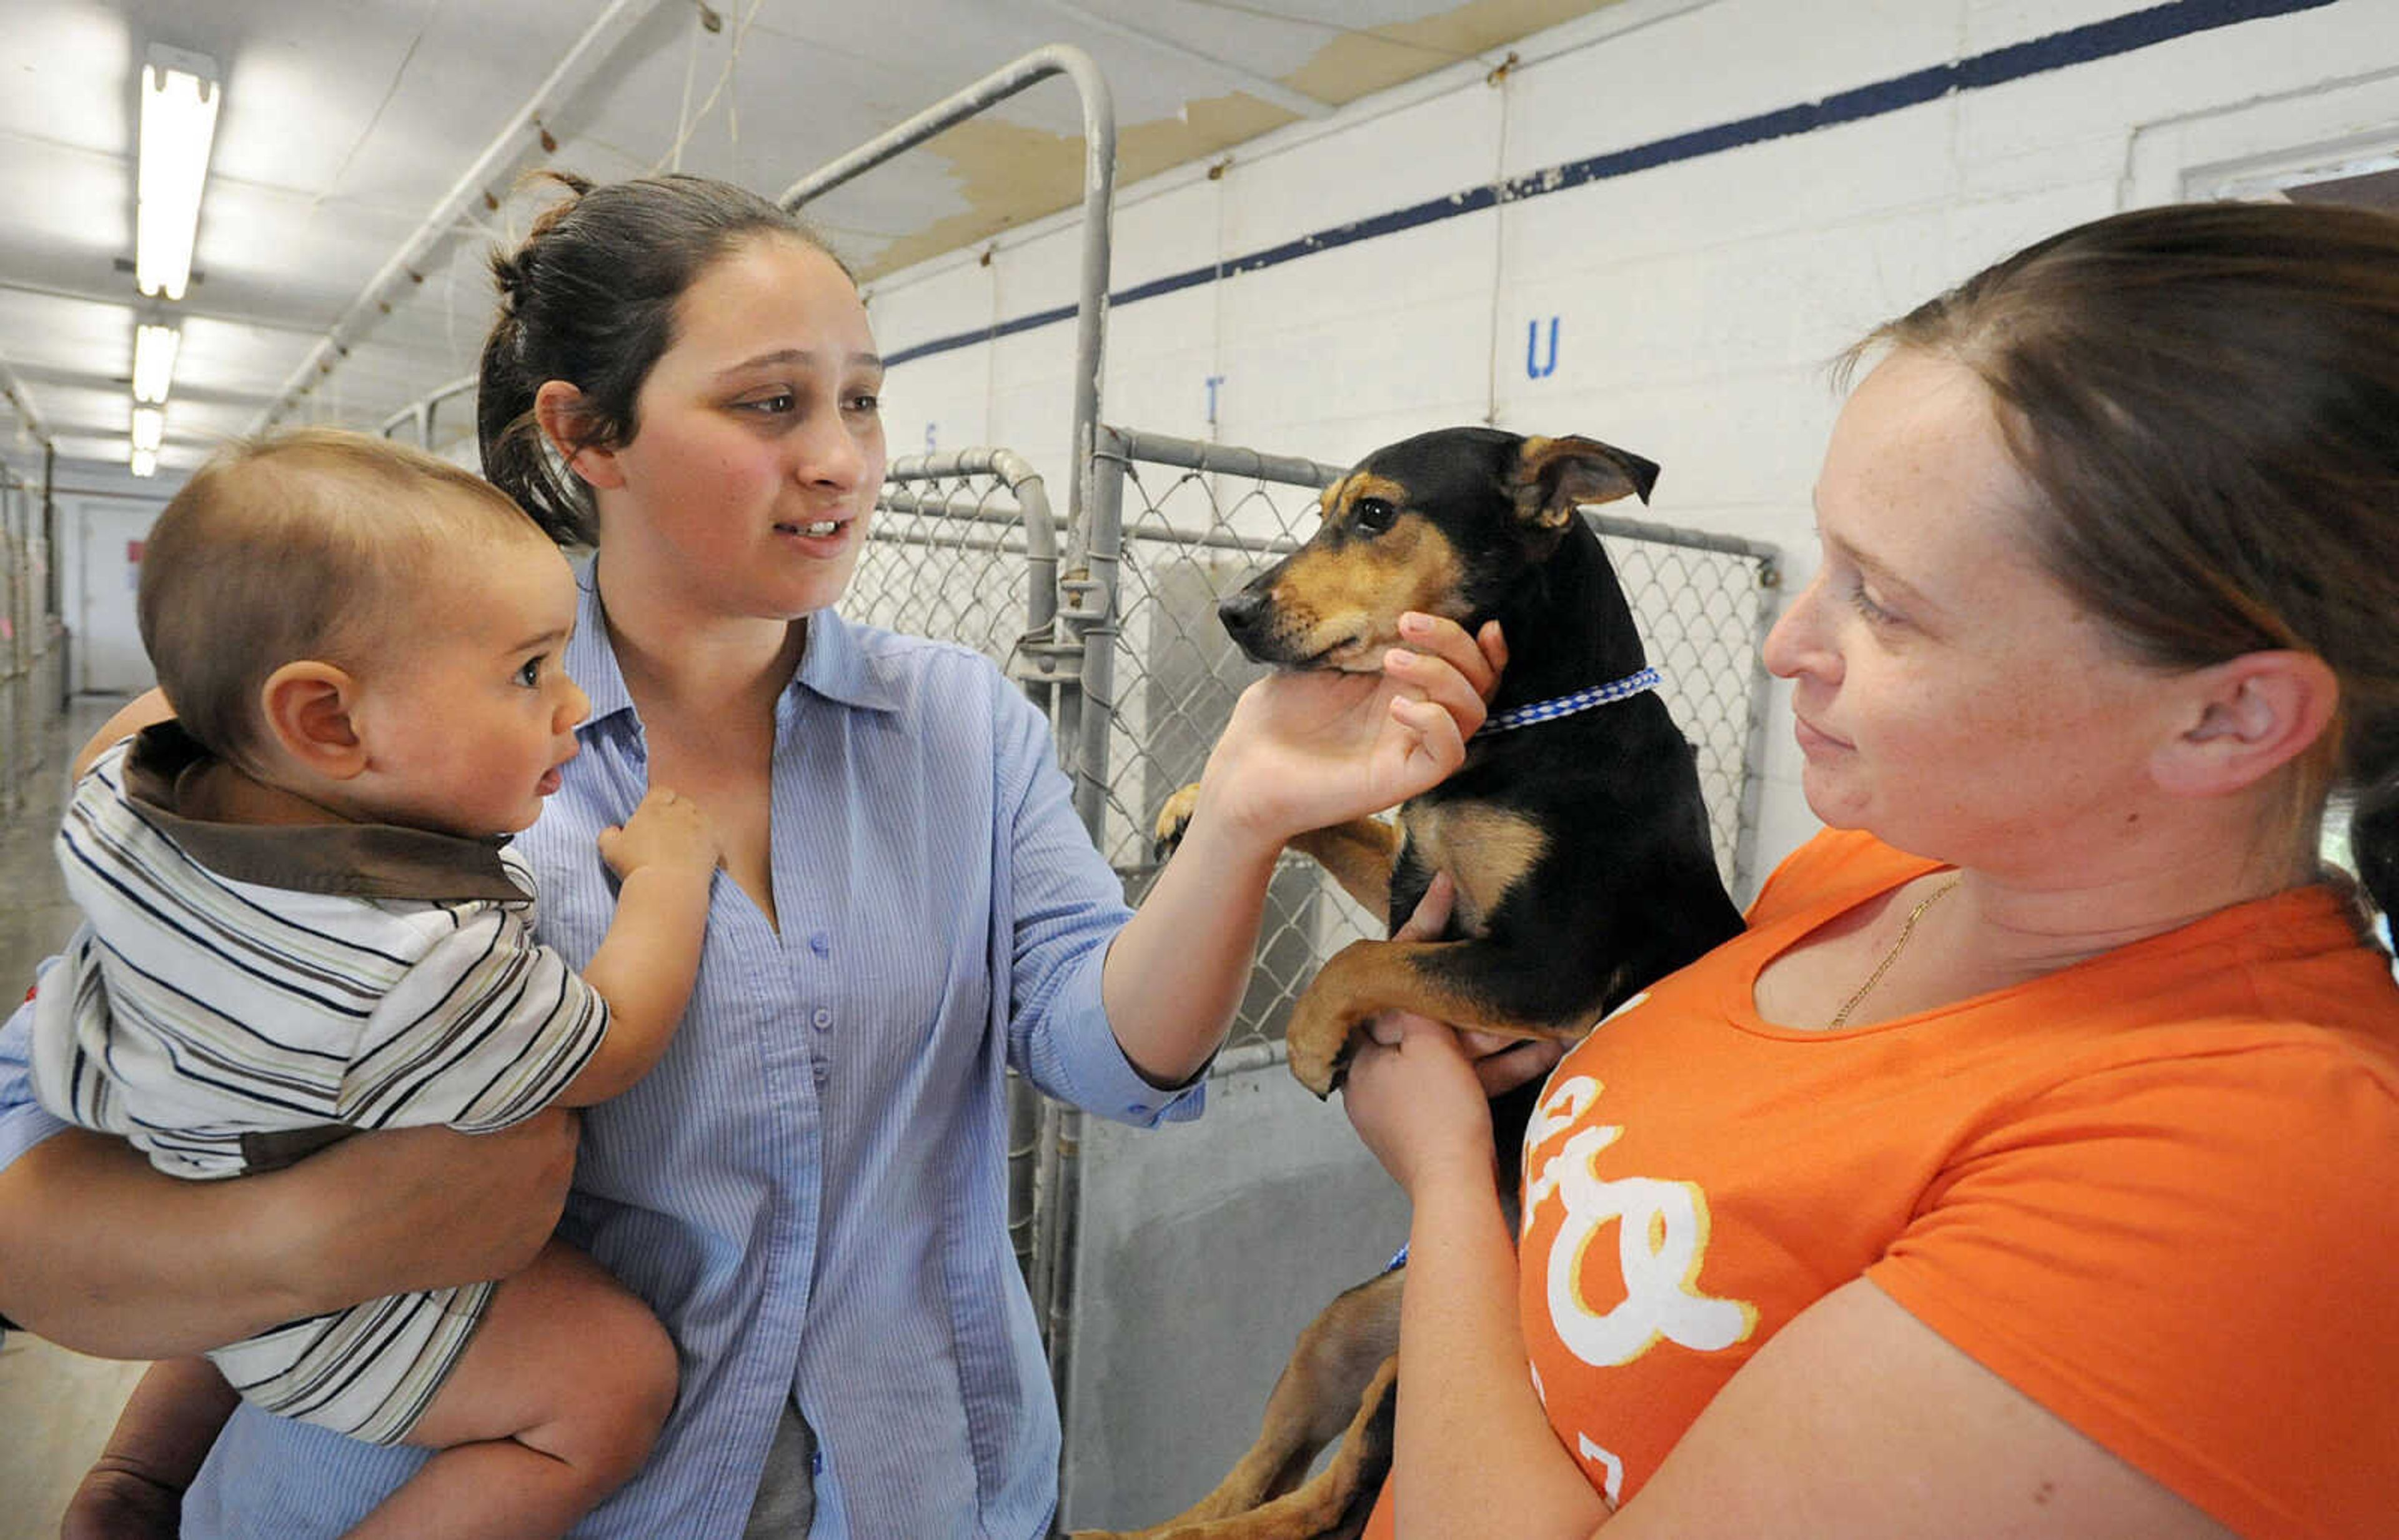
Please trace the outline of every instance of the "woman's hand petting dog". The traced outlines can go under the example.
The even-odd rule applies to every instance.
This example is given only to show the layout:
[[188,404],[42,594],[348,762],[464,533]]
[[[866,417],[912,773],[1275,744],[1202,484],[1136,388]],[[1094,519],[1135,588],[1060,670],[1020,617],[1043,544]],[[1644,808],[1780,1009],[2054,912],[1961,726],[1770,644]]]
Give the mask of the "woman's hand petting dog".
[[1385,811],[1441,782],[1464,761],[1464,740],[1482,724],[1506,659],[1505,643],[1495,622],[1471,637],[1454,621],[1413,614],[1401,626],[1409,646],[1389,650],[1381,672],[1278,671],[1243,691],[1204,771],[1197,797],[1227,827],[1247,831],[1279,847],[1295,834]]
[[[1367,1146],[1403,1190],[1415,1195],[1418,1180],[1429,1171],[1463,1169],[1479,1181],[1490,1181],[1496,1156],[1489,1100],[1550,1072],[1569,1046],[1558,1041],[1515,1039],[1477,1032],[1462,1032],[1422,1016],[1391,1011],[1375,1019],[1358,1043],[1342,1092],[1345,1110]],[[1436,875],[1416,911],[1392,939],[1426,941],[1439,937],[1449,917],[1455,889],[1447,874]]]

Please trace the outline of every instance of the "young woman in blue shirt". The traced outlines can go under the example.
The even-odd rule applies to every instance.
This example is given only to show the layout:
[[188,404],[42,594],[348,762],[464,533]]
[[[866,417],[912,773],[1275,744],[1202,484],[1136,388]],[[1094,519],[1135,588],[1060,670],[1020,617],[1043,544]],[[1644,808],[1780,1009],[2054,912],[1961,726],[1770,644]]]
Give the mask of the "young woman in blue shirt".
[[[571,191],[495,268],[501,312],[484,350],[478,410],[486,472],[565,544],[592,546],[567,668],[593,702],[562,789],[521,845],[542,881],[544,939],[579,964],[604,928],[611,898],[592,836],[628,815],[653,777],[701,804],[727,850],[691,1006],[670,1055],[635,1090],[586,1114],[561,1228],[657,1310],[683,1354],[682,1397],[647,1467],[574,1532],[588,1536],[1043,1535],[1056,1503],[1057,1412],[1006,1231],[1004,1070],[1096,1114],[1142,1125],[1197,1115],[1201,1074],[1243,993],[1273,862],[1293,833],[1394,804],[1456,767],[1497,673],[1501,645],[1430,617],[1377,675],[1276,675],[1245,693],[1207,766],[1189,835],[1136,915],[1075,817],[1043,718],[987,661],[963,649],[850,624],[837,614],[884,471],[880,361],[854,281],[825,248],[775,205],[719,182],[675,176]],[[281,1173],[196,1192],[43,1116],[23,1092],[20,1024],[0,1037],[0,1311],[68,1345],[121,1357],[178,1357],[289,1317],[388,1292],[492,1277],[522,1263],[556,1217],[576,1135],[562,1115],[484,1140],[426,1132],[362,1137]],[[359,1444],[241,1408],[182,1505],[184,1535],[336,1535],[404,1478],[421,1452]]]

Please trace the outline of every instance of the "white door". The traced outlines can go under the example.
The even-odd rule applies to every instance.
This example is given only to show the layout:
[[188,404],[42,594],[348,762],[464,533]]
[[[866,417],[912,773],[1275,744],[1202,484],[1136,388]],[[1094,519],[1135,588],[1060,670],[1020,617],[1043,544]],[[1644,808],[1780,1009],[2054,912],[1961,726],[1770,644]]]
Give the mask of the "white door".
[[75,518],[78,575],[71,616],[75,688],[81,693],[134,695],[149,688],[156,682],[140,640],[135,599],[144,540],[158,510],[157,505],[94,501],[83,502]]

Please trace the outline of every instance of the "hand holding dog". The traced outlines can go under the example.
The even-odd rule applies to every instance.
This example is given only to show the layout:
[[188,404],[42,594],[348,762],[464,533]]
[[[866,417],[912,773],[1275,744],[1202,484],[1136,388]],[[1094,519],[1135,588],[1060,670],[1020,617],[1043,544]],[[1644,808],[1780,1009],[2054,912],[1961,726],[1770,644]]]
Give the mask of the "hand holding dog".
[[[1402,1188],[1414,1196],[1420,1178],[1432,1171],[1464,1172],[1473,1182],[1489,1183],[1495,1155],[1489,1100],[1549,1071],[1563,1056],[1566,1045],[1460,1031],[1419,1015],[1393,1011],[1375,1020],[1350,1062],[1343,1090],[1344,1108],[1362,1138]],[[1454,886],[1446,873],[1436,876],[1417,908],[1393,939],[1417,940],[1436,939],[1446,924],[1454,897]]]
[[1407,646],[1388,651],[1381,672],[1284,671],[1259,681],[1243,692],[1202,776],[1200,798],[1215,804],[1223,823],[1254,831],[1278,847],[1296,834],[1386,810],[1439,783],[1463,762],[1465,739],[1482,723],[1506,659],[1505,642],[1495,621],[1471,637],[1453,620],[1412,614],[1401,625]]

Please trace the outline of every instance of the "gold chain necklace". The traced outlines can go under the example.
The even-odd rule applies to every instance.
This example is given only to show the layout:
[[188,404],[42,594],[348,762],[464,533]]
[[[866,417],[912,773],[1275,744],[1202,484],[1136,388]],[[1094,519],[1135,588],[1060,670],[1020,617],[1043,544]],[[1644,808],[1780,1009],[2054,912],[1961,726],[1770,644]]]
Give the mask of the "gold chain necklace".
[[1905,948],[1919,922],[1931,907],[1957,889],[1963,878],[1954,876],[1918,903],[1906,917],[1894,941],[1866,979],[1837,1009],[1823,1030],[1829,1031],[1841,1028],[1850,1015],[1882,979]]

